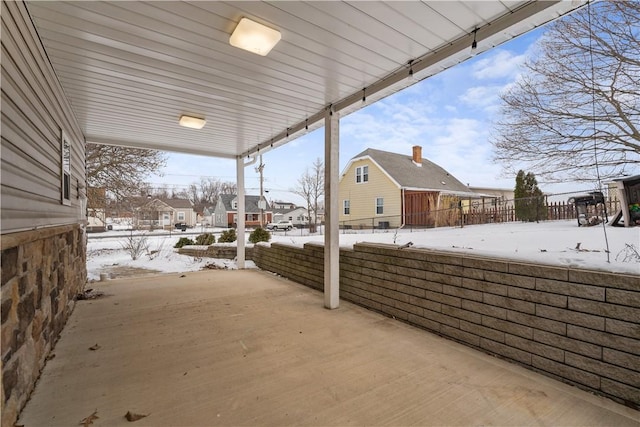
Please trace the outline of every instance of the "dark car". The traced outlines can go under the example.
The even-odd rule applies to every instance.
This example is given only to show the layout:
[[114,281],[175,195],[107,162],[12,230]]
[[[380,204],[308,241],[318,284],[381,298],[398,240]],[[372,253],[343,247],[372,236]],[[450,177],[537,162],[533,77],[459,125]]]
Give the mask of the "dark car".
[[187,224],[183,222],[179,222],[181,223],[175,223],[175,228],[178,229],[179,229],[184,232],[187,228]]

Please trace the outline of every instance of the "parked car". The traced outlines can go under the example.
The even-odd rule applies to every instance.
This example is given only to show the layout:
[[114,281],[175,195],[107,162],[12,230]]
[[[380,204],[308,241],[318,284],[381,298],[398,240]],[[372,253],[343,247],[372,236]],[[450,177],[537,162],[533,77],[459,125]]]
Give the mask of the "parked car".
[[178,222],[180,223],[175,223],[175,228],[178,229],[179,229],[184,232],[187,228],[187,224],[183,222]]
[[275,231],[280,230],[284,230],[289,231],[293,229],[293,225],[291,221],[282,220],[277,222],[267,224],[266,228],[269,230],[273,230]]

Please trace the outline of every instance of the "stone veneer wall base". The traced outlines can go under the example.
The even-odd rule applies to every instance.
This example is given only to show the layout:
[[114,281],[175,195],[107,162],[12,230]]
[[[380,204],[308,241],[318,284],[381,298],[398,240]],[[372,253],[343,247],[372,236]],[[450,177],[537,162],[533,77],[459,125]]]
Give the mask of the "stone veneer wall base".
[[55,344],[74,307],[76,294],[81,291],[86,282],[86,235],[80,224],[75,224],[2,235],[1,283],[2,303],[1,307],[2,419],[2,427],[13,426],[20,410],[24,407],[46,361],[47,356]]

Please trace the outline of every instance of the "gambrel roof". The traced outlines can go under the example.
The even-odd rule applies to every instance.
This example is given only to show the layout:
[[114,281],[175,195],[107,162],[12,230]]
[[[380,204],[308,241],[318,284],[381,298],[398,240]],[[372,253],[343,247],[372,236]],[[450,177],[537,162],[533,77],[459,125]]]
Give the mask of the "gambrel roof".
[[352,158],[345,169],[345,173],[354,161],[369,158],[382,170],[401,188],[412,190],[435,191],[446,193],[478,196],[469,189],[469,188],[440,166],[422,157],[422,165],[419,166],[414,163],[411,155],[406,155],[379,150],[369,148],[360,153]]

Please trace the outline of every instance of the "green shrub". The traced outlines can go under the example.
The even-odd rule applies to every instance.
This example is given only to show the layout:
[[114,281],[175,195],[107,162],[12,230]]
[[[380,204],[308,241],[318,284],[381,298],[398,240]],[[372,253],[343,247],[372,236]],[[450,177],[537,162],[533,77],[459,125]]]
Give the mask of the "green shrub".
[[259,227],[252,232],[251,233],[249,237],[249,242],[254,243],[263,242],[267,242],[270,240],[271,236],[270,232]]
[[177,243],[175,244],[174,248],[182,248],[183,246],[190,245],[194,245],[195,243],[190,239],[186,237],[181,237]]
[[215,243],[215,237],[213,234],[209,233],[205,233],[196,237],[196,244],[199,245],[210,245]]
[[237,237],[235,229],[230,229],[222,232],[221,235],[218,240],[219,243],[231,243],[236,241]]

